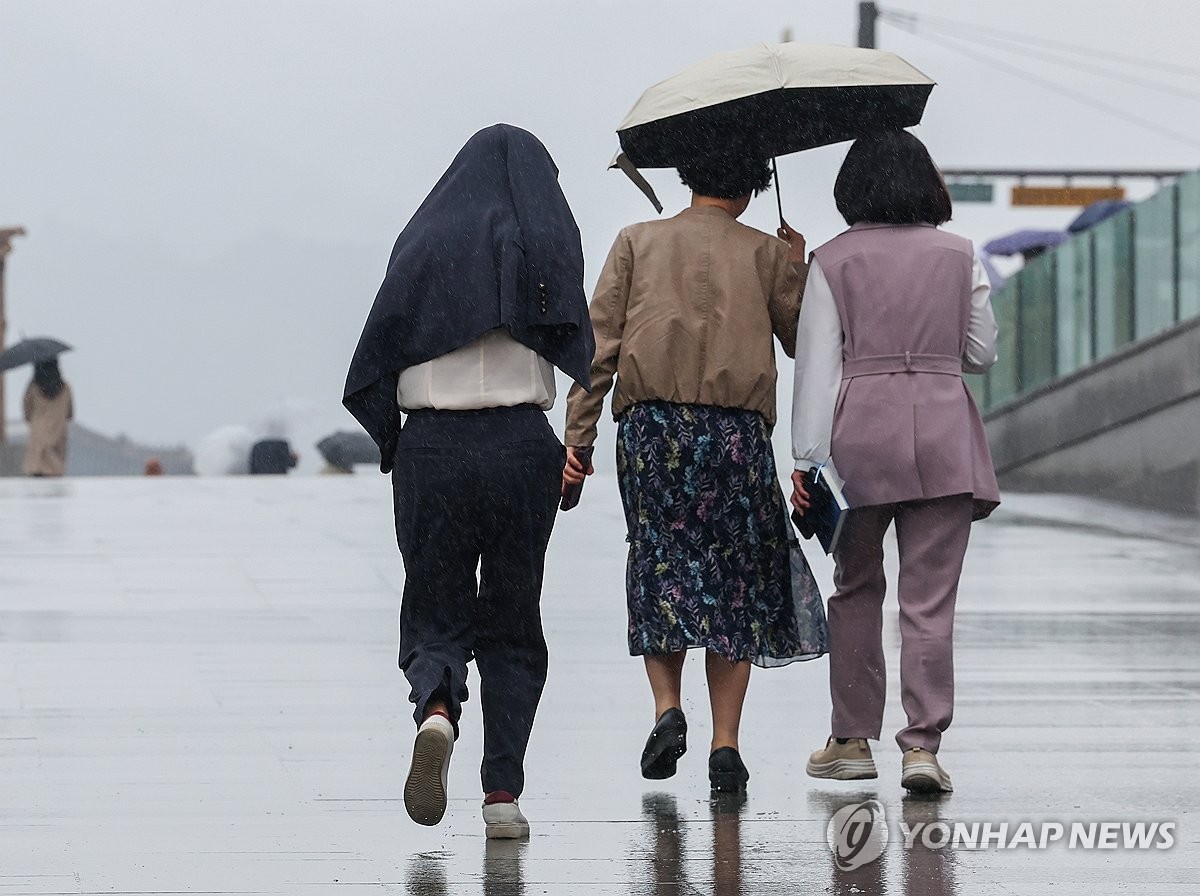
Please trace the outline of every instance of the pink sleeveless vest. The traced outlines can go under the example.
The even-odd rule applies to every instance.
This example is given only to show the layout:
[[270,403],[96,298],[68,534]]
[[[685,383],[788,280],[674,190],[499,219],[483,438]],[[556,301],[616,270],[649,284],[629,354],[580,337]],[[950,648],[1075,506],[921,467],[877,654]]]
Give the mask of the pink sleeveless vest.
[[843,376],[835,412],[831,445],[832,461],[846,481],[846,496],[852,505],[867,506],[969,493],[974,496],[976,520],[987,516],[999,502],[999,493],[981,416],[961,376],[970,311],[973,253],[970,241],[932,227],[858,224],[815,251],[838,307],[843,333]]

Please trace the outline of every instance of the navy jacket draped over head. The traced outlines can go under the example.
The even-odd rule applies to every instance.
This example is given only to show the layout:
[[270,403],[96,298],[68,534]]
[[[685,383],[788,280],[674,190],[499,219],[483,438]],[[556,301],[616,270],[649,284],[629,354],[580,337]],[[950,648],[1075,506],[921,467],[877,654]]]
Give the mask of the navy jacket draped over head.
[[583,259],[579,230],[557,180],[558,170],[546,149],[532,133],[499,123],[476,133],[465,145],[396,240],[386,274],[369,315],[349,369],[342,402],[373,438],[381,450],[381,470],[390,471],[401,424],[396,392],[399,372],[467,345],[490,330],[505,326],[515,338],[588,389],[595,344],[583,287]]

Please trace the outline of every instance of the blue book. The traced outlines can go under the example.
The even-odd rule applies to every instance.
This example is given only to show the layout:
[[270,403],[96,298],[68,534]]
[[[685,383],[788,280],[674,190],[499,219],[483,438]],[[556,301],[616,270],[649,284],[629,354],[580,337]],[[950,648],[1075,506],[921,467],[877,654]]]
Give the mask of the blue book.
[[793,510],[792,519],[801,535],[807,539],[816,535],[826,554],[832,553],[838,542],[849,507],[835,473],[823,464],[805,473],[805,486],[810,498],[810,507],[803,516]]

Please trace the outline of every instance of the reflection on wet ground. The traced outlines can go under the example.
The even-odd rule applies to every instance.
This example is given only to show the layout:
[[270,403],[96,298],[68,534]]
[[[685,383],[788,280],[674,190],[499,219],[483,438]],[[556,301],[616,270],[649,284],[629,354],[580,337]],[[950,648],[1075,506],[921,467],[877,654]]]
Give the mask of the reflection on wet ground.
[[[941,753],[957,790],[942,799],[907,798],[899,786],[900,754],[889,738],[875,745],[878,781],[818,782],[803,775],[804,760],[828,735],[827,665],[822,661],[753,673],[741,749],[752,775],[745,801],[710,801],[706,773],[707,708],[700,657],[688,660],[684,693],[693,744],[674,779],[647,783],[636,765],[652,712],[640,663],[626,656],[623,595],[623,522],[615,487],[597,477],[579,510],[561,517],[551,545],[544,602],[552,669],[531,745],[522,806],[534,829],[528,842],[485,841],[480,813],[478,703],[469,701],[451,769],[449,810],[442,826],[427,829],[408,822],[400,797],[412,732],[405,687],[395,665],[395,619],[402,572],[394,547],[387,480],[368,476],[326,479],[77,481],[55,490],[13,480],[0,488],[0,893],[95,893],[326,894],[341,890],[422,896],[648,894],[878,894],[919,895],[1191,893],[1200,863],[1200,776],[1200,551],[1180,521],[1138,517],[1137,538],[1122,537],[1114,508],[1066,499],[1015,496],[974,533],[961,595],[957,643],[958,711]],[[1166,820],[1179,825],[1172,849],[953,848],[939,838],[958,824]],[[840,809],[877,801],[889,839],[876,859],[843,868],[826,840],[830,820]],[[884,729],[900,728],[897,682],[892,681]],[[819,579],[829,583],[828,558],[808,552]],[[897,646],[893,604],[886,633],[894,659]]]
[[631,868],[630,892],[656,896],[673,896],[695,892],[711,892],[716,896],[739,896],[743,893],[741,835],[741,814],[746,802],[745,797],[731,794],[714,795],[709,802],[711,821],[708,832],[696,830],[696,834],[711,833],[708,849],[698,848],[697,853],[707,853],[711,858],[710,872],[702,888],[694,887],[687,878],[687,864],[684,859],[687,824],[681,821],[675,796],[668,793],[656,792],[643,795],[642,814],[649,823],[648,841],[653,847],[647,868]]

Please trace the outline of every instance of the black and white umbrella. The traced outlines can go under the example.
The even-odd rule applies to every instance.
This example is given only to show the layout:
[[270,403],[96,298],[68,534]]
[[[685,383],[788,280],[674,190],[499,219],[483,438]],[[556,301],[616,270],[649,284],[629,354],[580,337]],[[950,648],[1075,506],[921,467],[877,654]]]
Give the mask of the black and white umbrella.
[[622,153],[613,162],[638,182],[636,168],[672,167],[735,147],[739,153],[764,159],[848,140],[877,131],[907,127],[919,123],[934,82],[899,56],[885,51],[833,45],[792,43],[760,44],[748,49],[715,55],[646,90],[617,129]]
[[70,346],[58,340],[46,337],[40,337],[22,340],[0,353],[0,371],[4,371],[28,364],[34,364],[55,359],[63,352],[71,350]]

